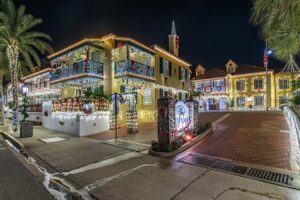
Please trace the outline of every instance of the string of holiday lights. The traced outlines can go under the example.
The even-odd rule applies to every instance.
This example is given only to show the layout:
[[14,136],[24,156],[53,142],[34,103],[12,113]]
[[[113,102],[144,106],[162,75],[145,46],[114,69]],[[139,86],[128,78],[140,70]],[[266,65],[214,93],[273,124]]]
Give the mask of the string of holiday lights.
[[136,131],[138,127],[138,115],[136,110],[130,110],[128,111],[127,112],[127,116],[126,127],[129,129],[131,129],[131,131]]
[[18,47],[17,45],[13,43],[13,44],[7,46],[7,51],[6,51],[9,62],[9,68],[11,77],[12,85],[13,103],[13,110],[12,125],[12,129],[15,133],[18,129],[18,118],[17,114],[18,102],[18,75],[17,70],[19,66],[18,59],[19,54],[18,53]]

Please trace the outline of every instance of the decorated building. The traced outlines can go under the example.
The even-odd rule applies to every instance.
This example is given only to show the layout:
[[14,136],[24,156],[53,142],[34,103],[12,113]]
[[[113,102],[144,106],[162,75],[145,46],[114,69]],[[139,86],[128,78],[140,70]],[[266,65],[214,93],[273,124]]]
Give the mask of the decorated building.
[[[97,38],[84,39],[69,46],[48,56],[51,66],[39,73],[35,73],[27,77],[23,78],[29,85],[34,87],[42,82],[42,86],[38,89],[45,95],[43,91],[44,78],[40,76],[49,77],[47,85],[49,93],[53,94],[51,91],[58,95],[51,98],[43,112],[47,111],[48,116],[51,108],[51,115],[55,116],[59,119],[65,119],[69,116],[86,115],[81,109],[87,101],[87,97],[92,94],[94,115],[96,115],[93,119],[104,115],[96,112],[105,112],[105,116],[111,109],[109,106],[109,100],[114,93],[120,94],[119,99],[120,103],[118,119],[118,126],[136,128],[137,124],[145,122],[156,122],[157,118],[157,99],[163,96],[165,91],[169,91],[172,96],[178,99],[183,99],[187,98],[190,87],[190,76],[189,63],[179,57],[179,37],[176,33],[174,21],[171,32],[169,36],[169,51],[157,45],[148,46],[132,38],[119,36],[112,34]],[[33,90],[29,94],[33,94]]]
[[29,99],[29,103],[28,112],[29,116],[28,120],[30,121],[42,123],[42,105],[44,101],[52,99],[56,97],[60,96],[60,89],[52,88],[51,84],[50,83],[52,68],[46,68],[42,70],[39,70],[29,75],[22,78],[21,79],[23,84],[22,88],[26,87],[27,89],[27,95]]
[[298,74],[292,73],[283,73],[270,69],[266,72],[266,68],[250,65],[238,64],[232,60],[229,60],[224,67],[212,69],[207,71],[200,65],[196,70],[196,77],[192,80],[193,86],[193,90],[200,95],[199,100],[200,109],[204,111],[215,110],[264,110],[267,108],[276,109],[281,105],[287,103],[288,100],[292,98],[294,92],[291,85],[292,81],[297,79]]

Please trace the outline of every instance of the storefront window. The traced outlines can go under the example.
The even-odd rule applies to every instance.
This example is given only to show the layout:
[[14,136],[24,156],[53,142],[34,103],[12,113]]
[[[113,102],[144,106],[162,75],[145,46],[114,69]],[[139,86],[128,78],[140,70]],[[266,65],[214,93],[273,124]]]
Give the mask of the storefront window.
[[256,96],[255,99],[255,106],[263,106],[263,101],[264,97],[262,96]]
[[237,106],[240,107],[245,107],[245,97],[237,97]]
[[145,88],[143,91],[143,105],[152,105],[152,89],[150,88]]
[[288,98],[285,96],[280,96],[279,99],[279,105],[288,103]]

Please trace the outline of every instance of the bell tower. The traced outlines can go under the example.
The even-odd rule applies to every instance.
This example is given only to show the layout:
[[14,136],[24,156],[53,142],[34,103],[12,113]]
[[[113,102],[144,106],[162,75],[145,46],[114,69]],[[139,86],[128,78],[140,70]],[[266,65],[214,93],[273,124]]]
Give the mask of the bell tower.
[[171,32],[168,37],[169,37],[169,52],[177,56],[179,55],[179,37],[176,33],[176,29],[174,20],[172,21]]

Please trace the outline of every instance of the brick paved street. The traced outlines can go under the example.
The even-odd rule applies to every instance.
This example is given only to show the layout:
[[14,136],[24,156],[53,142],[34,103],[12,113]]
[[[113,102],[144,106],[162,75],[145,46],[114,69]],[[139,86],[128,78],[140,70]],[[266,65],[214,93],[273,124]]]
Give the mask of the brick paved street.
[[[219,123],[216,128],[203,142],[199,144],[193,149],[191,151],[202,154],[217,157],[260,165],[290,170],[290,150],[288,128],[284,115],[280,112],[235,112],[230,114],[230,116]],[[219,117],[221,113],[203,113],[202,116],[210,116],[206,118],[214,119]]]

